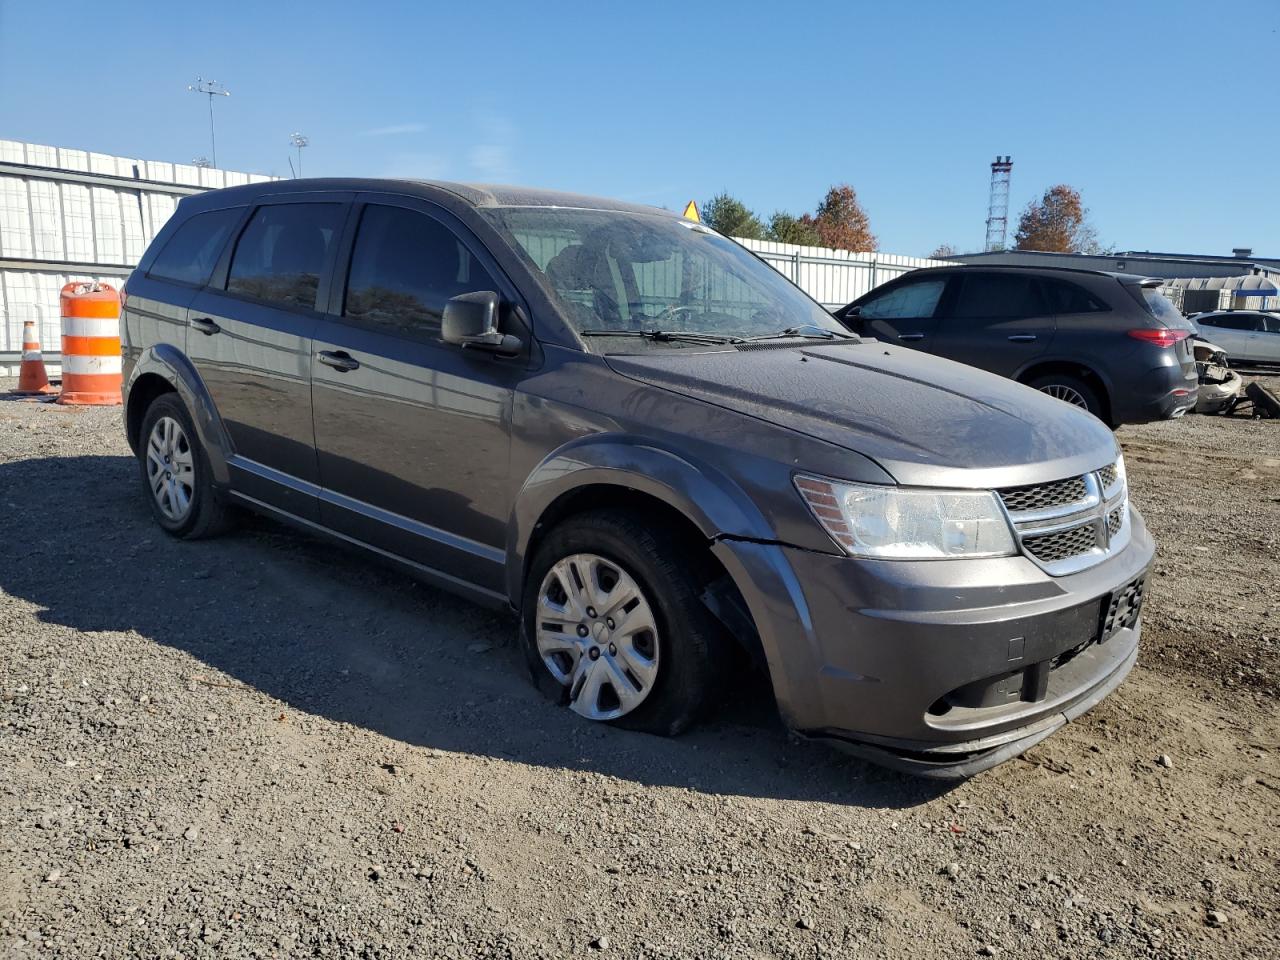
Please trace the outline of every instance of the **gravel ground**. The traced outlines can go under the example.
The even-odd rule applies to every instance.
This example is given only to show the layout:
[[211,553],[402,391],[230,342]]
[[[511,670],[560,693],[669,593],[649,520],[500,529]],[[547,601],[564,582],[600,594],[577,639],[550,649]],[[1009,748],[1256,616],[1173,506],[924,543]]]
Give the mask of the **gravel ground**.
[[0,957],[846,957],[1274,957],[1280,954],[1280,721],[1277,716],[1280,622],[1280,423],[1200,417],[1121,430],[1134,495],[1161,544],[1140,665],[1116,695],[1022,758],[954,787],[917,782],[786,736],[765,707],[739,705],[675,741],[590,726],[541,699],[526,681],[510,622],[351,555],[261,520],[215,542],[175,543],[151,523],[115,410],[4,402],[0,408]]

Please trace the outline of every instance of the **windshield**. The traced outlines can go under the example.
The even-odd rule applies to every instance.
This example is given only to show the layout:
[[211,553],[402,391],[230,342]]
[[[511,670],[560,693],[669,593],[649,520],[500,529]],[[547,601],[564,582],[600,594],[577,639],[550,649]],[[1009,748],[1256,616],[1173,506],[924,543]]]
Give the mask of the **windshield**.
[[[773,336],[848,336],[848,332],[825,310],[778,273],[736,243],[699,224],[667,216],[567,208],[501,207],[482,211],[525,257],[571,324],[601,353],[623,353],[704,344],[713,340]],[[673,338],[631,337],[642,331],[676,334]]]

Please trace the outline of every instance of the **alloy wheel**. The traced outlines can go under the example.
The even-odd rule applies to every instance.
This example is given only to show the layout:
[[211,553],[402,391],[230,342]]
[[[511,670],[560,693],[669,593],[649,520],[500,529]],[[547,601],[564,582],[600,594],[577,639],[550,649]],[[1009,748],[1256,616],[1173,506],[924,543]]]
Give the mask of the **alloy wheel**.
[[568,690],[570,707],[578,714],[591,720],[611,720],[624,716],[640,706],[653,689],[659,669],[659,637],[652,605],[636,581],[621,565],[595,554],[583,553],[566,556],[553,565],[542,580],[535,614],[536,648],[546,668]]
[[164,416],[156,421],[149,435],[146,452],[146,465],[149,487],[162,515],[170,521],[181,522],[190,512],[194,495],[195,473],[191,444],[182,427],[175,418]]
[[1071,387],[1064,384],[1048,384],[1039,388],[1040,392],[1083,409],[1088,409],[1088,405],[1084,397],[1077,391]]

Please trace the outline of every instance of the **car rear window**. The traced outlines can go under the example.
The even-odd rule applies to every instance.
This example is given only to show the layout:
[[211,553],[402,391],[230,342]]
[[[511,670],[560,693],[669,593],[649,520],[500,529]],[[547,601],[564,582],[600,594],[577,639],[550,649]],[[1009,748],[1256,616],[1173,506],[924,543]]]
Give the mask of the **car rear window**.
[[148,276],[194,285],[207,284],[228,236],[243,212],[243,208],[229,208],[196,214],[179,226],[160,251],[148,271]]
[[263,205],[256,210],[240,237],[231,261],[227,286],[228,291],[283,305],[314,309],[321,275],[341,222],[342,204],[317,202]]
[[1161,294],[1157,288],[1143,286],[1142,291],[1143,299],[1153,315],[1169,328],[1195,330],[1194,326],[1177,309],[1170,301]]

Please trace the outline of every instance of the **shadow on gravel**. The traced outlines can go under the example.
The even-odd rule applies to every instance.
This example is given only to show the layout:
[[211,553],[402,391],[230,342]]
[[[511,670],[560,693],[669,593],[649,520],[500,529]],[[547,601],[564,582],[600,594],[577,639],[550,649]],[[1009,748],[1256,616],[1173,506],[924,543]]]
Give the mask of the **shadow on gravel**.
[[[883,807],[908,807],[940,796],[948,787],[888,772],[818,745],[791,742],[775,716],[766,682],[749,679],[709,722],[681,738],[666,739],[588,724],[535,692],[516,646],[514,619],[484,611],[358,554],[249,516],[239,530],[216,540],[188,543],[169,538],[153,522],[131,457],[89,456],[22,460],[0,464],[0,537],[10,558],[0,565],[0,590],[40,606],[37,619],[81,631],[135,632],[148,640],[185,651],[205,664],[300,711],[365,728],[409,745],[497,757],[538,766],[592,771],[640,784],[685,786],[708,794],[762,796]],[[189,675],[157,679],[157,686],[185,690]],[[35,504],[40,510],[42,530],[33,534]]]

